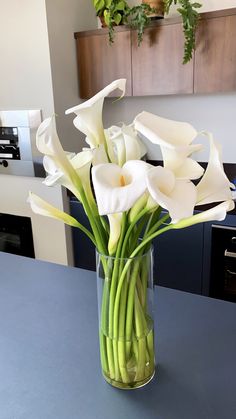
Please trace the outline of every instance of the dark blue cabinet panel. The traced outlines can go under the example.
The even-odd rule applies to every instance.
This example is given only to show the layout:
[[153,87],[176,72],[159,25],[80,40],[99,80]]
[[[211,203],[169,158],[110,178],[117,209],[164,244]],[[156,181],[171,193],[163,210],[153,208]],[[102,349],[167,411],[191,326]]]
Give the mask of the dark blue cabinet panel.
[[170,231],[165,233],[154,241],[154,279],[157,284],[164,286],[195,293],[201,294],[202,288],[202,271],[203,249],[203,225],[199,224],[185,229]]
[[[95,257],[95,248],[93,244],[90,240],[80,229],[76,228],[72,228],[72,235],[74,252],[74,256],[75,266],[85,269],[92,270],[96,270]],[[89,224],[88,219],[85,213],[81,204],[76,200],[71,199],[70,204],[70,211],[71,215],[87,228],[89,229]]]

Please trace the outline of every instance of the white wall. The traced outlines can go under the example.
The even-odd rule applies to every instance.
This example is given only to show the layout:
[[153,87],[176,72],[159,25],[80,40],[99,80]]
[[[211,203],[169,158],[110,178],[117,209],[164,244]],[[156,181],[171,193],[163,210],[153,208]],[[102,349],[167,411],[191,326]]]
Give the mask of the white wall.
[[49,51],[46,16],[45,5],[45,0],[0,0],[0,16],[1,18],[0,31],[0,110],[30,109],[42,109],[44,118],[51,115],[54,111]]
[[92,0],[57,0],[55,9],[55,0],[46,0],[46,5],[49,41],[53,86],[53,90],[55,107],[55,111],[58,116],[57,121],[57,127],[60,139],[65,149],[69,151],[80,151],[82,135],[74,127],[72,123],[73,117],[72,115],[65,116],[65,110],[79,103],[80,104],[77,72],[76,51],[76,43],[74,37],[74,32],[97,28],[97,18],[92,4]]
[[[229,8],[236,7],[236,0],[199,0],[198,2],[203,5],[202,6],[200,10],[203,12],[206,12],[216,10],[226,9]],[[128,4],[131,6],[133,6],[138,4],[141,2],[138,0],[128,0]],[[177,6],[172,6],[171,11],[171,15],[172,13],[174,14]],[[196,0],[192,0],[194,1]]]
[[[201,12],[207,12],[216,10],[220,10],[229,8],[236,7],[236,0],[199,0],[198,2],[203,5],[202,6],[199,10]],[[169,16],[174,15],[177,13],[175,11],[178,6],[179,5],[175,6],[172,6]]]

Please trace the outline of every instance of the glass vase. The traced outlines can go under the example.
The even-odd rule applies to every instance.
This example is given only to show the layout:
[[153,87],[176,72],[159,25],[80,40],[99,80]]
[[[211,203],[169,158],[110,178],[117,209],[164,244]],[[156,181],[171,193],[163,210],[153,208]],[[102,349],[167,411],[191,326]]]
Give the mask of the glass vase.
[[134,258],[118,258],[102,255],[96,252],[97,282],[99,323],[100,352],[102,372],[104,377],[107,382],[116,387],[123,389],[132,389],[140,387],[146,384],[154,377],[155,369],[153,314],[153,262],[152,249],[149,249],[146,253]]

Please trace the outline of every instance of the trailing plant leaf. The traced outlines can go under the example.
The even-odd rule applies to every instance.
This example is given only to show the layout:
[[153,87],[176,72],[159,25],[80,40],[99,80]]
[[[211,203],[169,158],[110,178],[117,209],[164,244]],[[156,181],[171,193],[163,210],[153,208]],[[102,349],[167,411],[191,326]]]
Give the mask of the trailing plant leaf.
[[145,3],[141,4],[133,7],[128,10],[127,15],[128,19],[129,17],[129,22],[130,26],[138,31],[138,45],[139,47],[143,39],[143,35],[145,27],[149,24],[150,20],[149,14],[156,13],[156,9]]
[[192,55],[195,47],[195,35],[198,23],[199,17],[199,12],[196,10],[203,6],[197,2],[191,3],[191,0],[164,0],[164,5],[165,13],[168,14],[171,6],[173,3],[174,5],[178,4],[181,6],[177,10],[180,14],[182,18],[183,26],[183,30],[185,39],[184,48],[183,64],[187,63],[192,59]]

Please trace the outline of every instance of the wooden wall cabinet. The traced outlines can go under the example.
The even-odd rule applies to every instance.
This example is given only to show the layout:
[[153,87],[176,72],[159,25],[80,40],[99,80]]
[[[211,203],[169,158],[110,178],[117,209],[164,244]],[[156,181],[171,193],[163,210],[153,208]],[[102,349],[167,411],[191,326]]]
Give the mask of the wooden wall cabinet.
[[137,35],[135,31],[132,31],[132,69],[133,91],[133,96],[158,95],[193,93],[193,60],[188,64],[183,66],[182,62],[183,56],[183,47],[184,41],[182,27],[181,23],[176,23],[172,24],[164,24],[146,29],[144,35],[143,40],[140,46],[137,45]]
[[168,95],[172,94],[226,92],[236,90],[236,8],[202,14],[196,36],[196,49],[191,62],[186,65],[182,65],[184,41],[181,18],[163,19],[154,23],[145,30],[143,41],[140,47],[137,46],[137,33],[124,26],[115,28],[115,39],[113,44],[109,45],[108,29],[102,29],[76,33],[79,80],[81,98],[86,99],[91,97],[115,79],[127,78],[126,96]]
[[[201,93],[224,92],[236,90],[236,12],[233,8],[234,14],[230,9],[226,11],[221,11],[221,15],[213,14],[207,14],[205,18],[199,23],[199,27],[197,32],[194,70],[194,93]],[[226,16],[223,15],[227,12]]]
[[131,65],[131,32],[121,27],[116,29],[115,42],[111,45],[109,44],[108,33],[107,29],[75,33],[77,49],[80,97],[84,99],[90,98],[107,85],[113,81],[120,78],[126,78],[126,96],[132,96]]

